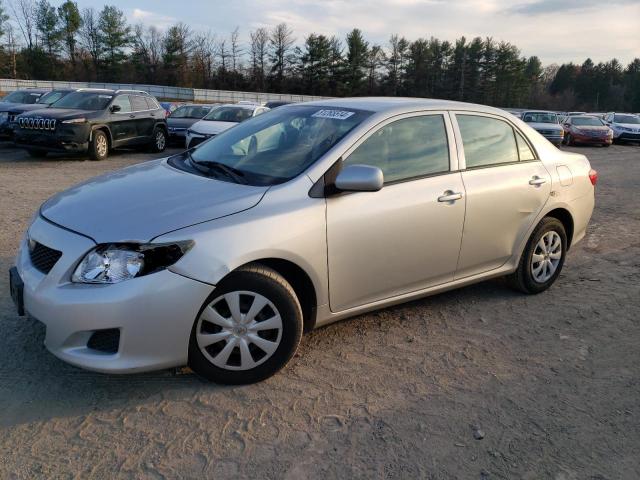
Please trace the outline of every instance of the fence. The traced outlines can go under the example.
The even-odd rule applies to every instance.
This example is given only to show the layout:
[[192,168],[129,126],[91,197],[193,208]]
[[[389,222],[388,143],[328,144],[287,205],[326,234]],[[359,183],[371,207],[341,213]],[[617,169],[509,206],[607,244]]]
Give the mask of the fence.
[[61,88],[95,88],[118,89],[132,89],[145,91],[159,99],[176,100],[191,102],[226,103],[235,103],[242,100],[259,102],[274,101],[282,101],[301,102],[329,98],[318,96],[234,91],[197,89],[153,85],[108,83],[29,80],[0,79],[0,92],[9,92],[24,88],[44,88],[48,89]]

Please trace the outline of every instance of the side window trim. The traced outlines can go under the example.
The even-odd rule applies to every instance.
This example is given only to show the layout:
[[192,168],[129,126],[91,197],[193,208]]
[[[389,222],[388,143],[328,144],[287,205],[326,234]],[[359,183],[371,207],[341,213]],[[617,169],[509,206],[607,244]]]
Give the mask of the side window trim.
[[385,185],[389,185],[411,181],[429,177],[439,176],[454,173],[458,171],[458,160],[457,151],[454,139],[452,123],[447,111],[441,110],[426,110],[400,114],[385,119],[372,127],[356,141],[341,155],[340,159],[344,161],[357,149],[372,136],[380,130],[390,124],[403,119],[425,116],[438,115],[442,117],[444,124],[447,138],[449,161],[449,170],[442,172],[412,177],[391,182],[385,182]]
[[[474,170],[488,168],[494,168],[516,164],[541,161],[537,151],[528,138],[516,125],[507,118],[492,114],[483,112],[451,110],[450,113],[457,146],[459,166],[459,171]],[[487,117],[505,122],[512,128],[514,135],[514,140],[517,146],[516,132],[522,136],[532,152],[535,158],[532,160],[519,160],[515,162],[502,163],[489,165],[484,165],[473,167],[467,167],[465,153],[462,138],[457,119],[457,115],[466,115]],[[519,151],[518,156],[519,159]]]

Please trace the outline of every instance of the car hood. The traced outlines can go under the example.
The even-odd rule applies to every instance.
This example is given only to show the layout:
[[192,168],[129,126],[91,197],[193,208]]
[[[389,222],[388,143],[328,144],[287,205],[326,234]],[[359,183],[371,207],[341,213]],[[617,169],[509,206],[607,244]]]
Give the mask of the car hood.
[[207,120],[201,120],[196,123],[192,125],[191,130],[197,133],[210,134],[217,134],[230,128],[238,124],[234,122],[215,121]]
[[199,121],[199,119],[189,118],[171,118],[167,118],[167,123],[170,128],[187,128]]
[[527,122],[527,124],[536,130],[555,130],[559,131],[563,130],[562,126],[558,124],[550,123],[549,123]]
[[[42,104],[13,104],[12,103],[13,107],[5,109],[14,114],[20,114],[26,112],[34,111],[35,110],[48,109],[48,107]],[[1,107],[0,110],[4,110]]]
[[27,107],[31,107],[35,106],[41,108],[42,108],[42,105],[34,104],[10,103],[12,102],[0,102],[0,112],[10,111],[15,110],[13,109],[18,110]]
[[640,124],[620,123],[615,123],[611,125],[614,127],[619,127],[628,128],[636,131],[640,131]]
[[165,158],[140,164],[100,176],[55,195],[43,204],[40,211],[43,217],[61,226],[92,238],[98,243],[121,242],[147,242],[162,234],[207,221],[233,214],[253,207],[261,200],[268,187],[257,187],[226,182],[182,171],[169,166]]
[[35,116],[41,117],[61,120],[62,121],[68,119],[76,118],[84,116],[95,113],[95,111],[88,110],[74,109],[50,108],[42,108],[35,110],[26,112],[22,115],[26,117]]

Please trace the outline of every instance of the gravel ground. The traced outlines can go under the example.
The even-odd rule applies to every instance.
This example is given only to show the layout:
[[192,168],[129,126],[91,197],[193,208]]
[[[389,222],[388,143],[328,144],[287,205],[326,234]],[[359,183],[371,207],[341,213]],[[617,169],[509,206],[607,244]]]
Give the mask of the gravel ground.
[[551,290],[534,297],[511,292],[501,281],[491,281],[334,324],[305,336],[293,364],[272,379],[257,385],[231,388],[208,384],[189,372],[164,371],[128,376],[106,376],[65,365],[42,347],[43,331],[35,322],[17,317],[9,298],[7,274],[20,238],[34,209],[51,194],[86,178],[151,158],[141,153],[119,153],[101,163],[57,158],[37,162],[7,145],[0,145],[0,474],[1,479],[64,478],[172,478],[181,477],[291,479],[313,478],[546,479],[640,479],[640,146],[574,149],[587,154],[600,174],[596,210],[586,238],[571,251],[559,281]]

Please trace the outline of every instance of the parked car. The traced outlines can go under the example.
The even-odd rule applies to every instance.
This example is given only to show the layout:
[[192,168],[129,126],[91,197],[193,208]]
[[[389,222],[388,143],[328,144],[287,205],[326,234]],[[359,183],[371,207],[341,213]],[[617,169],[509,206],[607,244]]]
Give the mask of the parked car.
[[640,141],[640,116],[624,113],[612,113],[605,114],[604,121],[613,131],[613,141]]
[[201,120],[193,124],[187,131],[185,139],[185,147],[189,149],[213,137],[245,120],[269,111],[268,108],[256,104],[241,103],[237,104],[226,104],[213,109]]
[[546,138],[552,143],[557,146],[562,143],[564,136],[564,128],[560,124],[556,113],[549,111],[524,111],[520,118],[530,126]]
[[17,116],[25,112],[47,108],[68,94],[74,91],[74,89],[55,89],[40,96],[36,102],[27,104],[23,103],[16,104],[10,103],[0,103],[0,138],[9,139],[13,138],[13,131],[15,119]]
[[14,91],[5,96],[0,99],[0,107],[4,107],[3,103],[4,104],[31,104],[36,103],[39,98],[44,94],[50,91],[49,89],[38,89],[34,88],[32,89],[23,89]]
[[64,361],[96,371],[126,373],[190,364],[197,373],[220,383],[247,383],[265,379],[283,367],[293,357],[304,331],[365,312],[506,274],[516,288],[531,295],[548,289],[560,275],[568,249],[582,239],[593,210],[597,175],[584,155],[559,151],[524,123],[500,109],[438,100],[385,98],[323,100],[278,108],[241,124],[194,148],[169,158],[139,164],[80,184],[45,201],[29,226],[10,274],[11,293],[20,314],[28,313],[46,325],[46,347]]
[[169,117],[175,110],[184,104],[183,102],[160,102],[160,106],[165,110],[165,117]]
[[612,130],[608,127],[597,117],[586,115],[575,115],[566,118],[563,126],[565,131],[563,143],[567,145],[584,144],[597,144],[606,147],[610,146],[612,142],[613,134]]
[[288,105],[293,103],[295,102],[287,101],[268,101],[270,102],[266,102],[264,106],[265,106],[270,109],[273,109],[281,106]]
[[50,152],[88,153],[92,160],[101,160],[106,158],[110,149],[127,146],[148,146],[152,151],[160,152],[165,149],[168,135],[167,126],[163,111],[154,98],[145,92],[133,90],[79,89],[59,100],[50,108],[31,111],[17,116],[15,122],[16,126],[14,130],[16,145],[26,149],[32,157],[41,157]]
[[186,133],[187,129],[199,120],[206,116],[215,106],[213,105],[195,104],[187,104],[179,107],[171,113],[167,119],[169,134],[169,140],[172,142],[178,142],[182,145],[184,145]]

